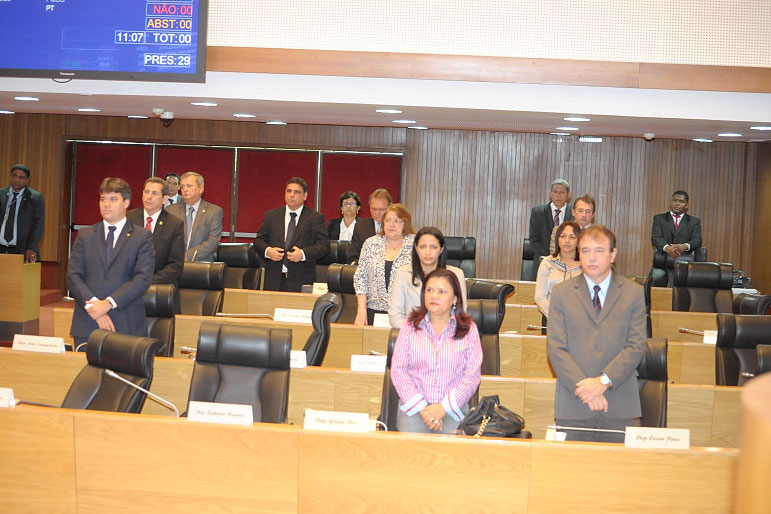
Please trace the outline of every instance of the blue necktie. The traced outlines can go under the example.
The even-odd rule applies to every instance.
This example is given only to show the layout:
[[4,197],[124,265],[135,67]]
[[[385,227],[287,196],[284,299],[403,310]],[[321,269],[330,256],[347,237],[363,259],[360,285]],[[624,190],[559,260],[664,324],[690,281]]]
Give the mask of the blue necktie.
[[106,243],[105,252],[106,260],[109,264],[114,245],[114,235],[116,228],[115,226],[108,226],[108,234],[106,239]]
[[594,288],[595,293],[593,299],[593,303],[595,311],[598,317],[602,308],[601,303],[599,297],[599,293],[601,289],[600,285],[595,285]]

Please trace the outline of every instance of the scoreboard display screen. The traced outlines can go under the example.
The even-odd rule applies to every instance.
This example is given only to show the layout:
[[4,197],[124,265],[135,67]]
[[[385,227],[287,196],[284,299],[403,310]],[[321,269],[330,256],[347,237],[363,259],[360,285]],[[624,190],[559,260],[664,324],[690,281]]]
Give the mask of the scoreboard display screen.
[[207,0],[177,0],[165,2],[156,0],[0,0],[0,76],[163,81],[204,82],[206,41]]

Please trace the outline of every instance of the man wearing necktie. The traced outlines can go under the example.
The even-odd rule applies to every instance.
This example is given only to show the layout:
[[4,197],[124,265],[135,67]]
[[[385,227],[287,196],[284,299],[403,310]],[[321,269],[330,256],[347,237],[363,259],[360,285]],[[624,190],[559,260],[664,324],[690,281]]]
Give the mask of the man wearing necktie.
[[185,261],[194,261],[213,262],[222,234],[223,211],[221,207],[206,201],[202,198],[204,191],[204,177],[196,172],[187,172],[182,175],[180,186],[182,200],[167,207],[166,211],[185,222]]
[[11,182],[8,187],[0,189],[0,250],[0,254],[17,254],[24,255],[25,262],[35,262],[39,260],[39,245],[44,229],[45,208],[42,194],[28,186],[30,171],[28,167],[22,164],[16,164],[11,169]]
[[551,183],[549,195],[550,202],[532,207],[529,224],[529,241],[534,254],[534,269],[531,277],[520,277],[524,280],[535,280],[537,270],[541,257],[551,254],[549,250],[549,242],[553,232],[562,222],[574,220],[570,204],[570,185],[565,179],[556,179]]
[[123,179],[107,177],[103,180],[99,188],[99,206],[102,220],[94,225],[79,230],[69,258],[67,276],[68,288],[75,301],[71,330],[77,348],[85,352],[85,343],[91,332],[97,328],[140,336],[147,336],[147,328],[143,296],[152,281],[155,259],[155,253],[150,232],[136,226],[127,220],[126,213],[131,201],[131,188]]
[[142,197],[143,207],[128,211],[127,217],[130,222],[151,232],[155,253],[155,268],[153,278],[153,284],[177,284],[183,268],[185,245],[184,222],[175,216],[171,215],[162,208],[168,196],[168,186],[165,180],[158,177],[150,177],[145,182]]
[[164,208],[175,203],[179,203],[183,201],[181,195],[179,194],[180,184],[181,179],[179,174],[173,172],[165,174],[164,178],[168,186],[168,199],[164,201]]
[[673,259],[677,259],[685,252],[696,250],[702,246],[702,239],[700,219],[688,214],[689,196],[687,192],[680,190],[673,192],[670,202],[670,212],[654,215],[651,234],[651,239],[656,251],[666,255]]
[[619,432],[630,426],[639,426],[641,411],[636,370],[645,352],[646,316],[643,288],[633,282],[613,272],[612,266],[617,254],[615,235],[603,225],[593,225],[579,233],[578,250],[583,273],[553,288],[550,301],[547,341],[549,359],[557,376],[554,413],[557,426],[590,429],[586,431],[565,429],[568,439],[611,442],[623,442],[624,434]]
[[257,253],[265,258],[265,275],[263,289],[269,290],[300,292],[303,284],[312,284],[315,280],[315,271],[316,261],[329,254],[329,241],[323,214],[303,205],[308,196],[308,184],[303,178],[293,177],[287,183],[285,189],[285,205],[266,212],[254,242]]

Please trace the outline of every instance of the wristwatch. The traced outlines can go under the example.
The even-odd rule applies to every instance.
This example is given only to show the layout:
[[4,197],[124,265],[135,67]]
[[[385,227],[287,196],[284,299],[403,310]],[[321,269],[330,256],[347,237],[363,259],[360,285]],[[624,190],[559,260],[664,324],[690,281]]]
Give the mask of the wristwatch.
[[606,386],[610,386],[611,382],[611,381],[607,374],[603,373],[600,376],[600,380],[601,384]]

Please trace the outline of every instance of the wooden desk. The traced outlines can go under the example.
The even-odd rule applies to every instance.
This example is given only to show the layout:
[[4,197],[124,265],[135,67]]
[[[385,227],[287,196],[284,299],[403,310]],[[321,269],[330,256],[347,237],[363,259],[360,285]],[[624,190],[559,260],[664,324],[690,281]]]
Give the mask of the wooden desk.
[[513,332],[524,335],[540,335],[540,329],[536,331],[529,331],[526,326],[530,325],[541,326],[542,322],[542,315],[535,305],[511,304],[507,303],[504,318],[500,329],[500,333]]
[[319,295],[304,293],[296,293],[272,291],[237,289],[226,288],[224,291],[223,312],[228,313],[266,313],[272,315],[276,307],[295,309],[302,309],[311,310]]
[[652,330],[653,337],[658,338],[666,338],[670,340],[681,341],[700,342],[703,340],[703,336],[692,335],[679,332],[679,328],[683,327],[695,330],[717,330],[716,313],[704,313],[673,311],[658,311],[652,310],[651,314]]
[[[737,450],[695,448],[684,451],[627,449],[620,445],[381,433],[345,434],[308,431],[280,425],[229,426],[150,416],[27,407],[0,410],[0,511],[5,512],[288,512],[520,512],[533,513],[596,512],[631,513],[655,511],[729,513]],[[579,477],[592,477],[592,487],[588,489]]]

